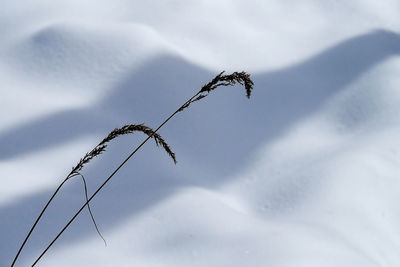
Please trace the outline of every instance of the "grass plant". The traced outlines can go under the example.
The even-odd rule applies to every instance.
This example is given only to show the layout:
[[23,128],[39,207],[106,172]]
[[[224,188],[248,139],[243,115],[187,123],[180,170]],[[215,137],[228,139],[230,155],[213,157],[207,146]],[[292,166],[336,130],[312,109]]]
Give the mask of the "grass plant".
[[[217,88],[223,86],[233,86],[237,84],[243,85],[245,89],[247,98],[250,98],[254,84],[247,72],[236,72],[226,75],[225,72],[221,72],[205,85],[167,118],[154,130],[143,124],[129,124],[113,130],[97,145],[90,151],[83,156],[59,185],[45,205],[36,219],[28,233],[25,237],[11,265],[13,267],[34,230],[48,207],[65,183],[74,177],[80,177],[83,182],[85,193],[86,201],[41,253],[31,266],[35,266],[50,248],[83,210],[87,207],[92,220],[97,231],[101,238],[105,241],[98,228],[90,207],[90,202],[126,163],[148,140],[153,139],[157,146],[161,146],[171,158],[176,165],[177,162],[175,154],[167,143],[158,133],[161,128],[178,113],[184,111],[192,104],[204,98]],[[120,164],[105,180],[95,191],[89,198],[85,177],[81,174],[81,170],[92,160],[105,152],[108,144],[113,140],[123,135],[135,133],[136,132],[141,132],[147,136]]]

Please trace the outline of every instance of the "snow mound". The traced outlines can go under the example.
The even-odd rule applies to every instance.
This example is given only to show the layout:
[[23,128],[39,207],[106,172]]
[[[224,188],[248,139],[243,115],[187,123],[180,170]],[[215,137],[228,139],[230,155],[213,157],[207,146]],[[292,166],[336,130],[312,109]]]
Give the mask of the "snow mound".
[[[0,45],[1,116],[0,135],[0,173],[3,183],[0,194],[0,266],[8,266],[21,241],[53,189],[76,161],[112,129],[127,123],[145,123],[153,128],[221,70],[250,71],[255,83],[254,93],[249,101],[241,87],[221,88],[171,121],[161,132],[176,153],[178,163],[175,167],[157,147],[146,145],[118,174],[93,202],[92,207],[99,226],[108,243],[106,248],[97,236],[86,213],[82,214],[43,259],[39,266],[283,266],[288,267],[353,266],[400,266],[399,202],[400,172],[400,66],[399,3],[393,0],[383,2],[350,0],[344,4],[307,0],[300,4],[277,0],[259,1],[138,1],[50,1],[36,0],[29,3],[5,1],[0,12],[0,32],[4,40]],[[22,254],[18,266],[29,265],[84,199],[82,184],[74,180],[67,184],[46,214]],[[144,136],[134,135],[122,138],[110,146],[108,151],[84,170],[91,193]]]

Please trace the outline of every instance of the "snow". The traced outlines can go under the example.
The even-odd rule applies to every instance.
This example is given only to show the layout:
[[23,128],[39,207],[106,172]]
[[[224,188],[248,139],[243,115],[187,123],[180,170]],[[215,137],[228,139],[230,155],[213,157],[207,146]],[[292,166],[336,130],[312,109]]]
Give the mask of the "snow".
[[[160,132],[176,153],[178,162],[176,167],[165,153],[149,143],[128,163],[92,202],[92,209],[107,243],[106,247],[96,233],[87,212],[83,212],[43,258],[37,266],[297,266],[317,267],[324,266],[400,266],[400,215],[398,211],[400,180],[400,90],[400,48],[399,21],[400,3],[395,0],[307,1],[256,0],[186,1],[98,1],[56,1],[34,0],[26,2],[4,0],[0,12],[0,82],[0,175],[4,185],[0,189],[0,266],[8,266],[37,215],[55,188],[78,160],[111,130],[127,123],[143,123],[155,127],[219,71],[249,71],[255,83],[254,95],[248,101],[242,88],[221,88],[168,123]],[[46,213],[15,266],[29,266],[84,200],[82,183],[77,179],[68,183]],[[96,159],[83,171],[91,193],[144,137],[137,134],[118,139],[101,158]]]

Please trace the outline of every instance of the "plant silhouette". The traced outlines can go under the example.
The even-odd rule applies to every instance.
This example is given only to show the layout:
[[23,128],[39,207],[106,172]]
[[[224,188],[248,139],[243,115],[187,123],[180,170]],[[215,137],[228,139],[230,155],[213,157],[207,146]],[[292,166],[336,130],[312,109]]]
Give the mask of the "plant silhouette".
[[[162,146],[167,153],[173,160],[176,165],[175,155],[171,150],[169,146],[157,132],[161,128],[178,113],[186,109],[192,104],[206,97],[209,93],[222,86],[233,86],[238,83],[244,86],[247,98],[250,98],[253,87],[253,82],[250,78],[250,75],[244,72],[235,72],[226,76],[222,71],[208,83],[203,86],[197,93],[190,98],[166,119],[154,130],[142,124],[132,124],[117,128],[112,131],[96,146],[89,152],[84,155],[57,188],[43,208],[21,245],[11,265],[13,267],[17,260],[22,250],[34,229],[49,205],[57,194],[63,185],[71,178],[78,175],[82,177],[84,183],[85,189],[86,202],[70,220],[43,251],[35,261],[32,266],[34,266],[75,219],[86,206],[88,208],[91,218],[99,235],[103,238],[99,231],[91,210],[89,203],[96,195],[113,177],[120,169],[149,139],[153,138],[158,146]],[[122,135],[130,134],[137,131],[146,134],[147,138],[131,152],[94,193],[88,198],[85,178],[80,172],[86,164],[88,164],[93,158],[97,157],[105,151],[109,142]]]

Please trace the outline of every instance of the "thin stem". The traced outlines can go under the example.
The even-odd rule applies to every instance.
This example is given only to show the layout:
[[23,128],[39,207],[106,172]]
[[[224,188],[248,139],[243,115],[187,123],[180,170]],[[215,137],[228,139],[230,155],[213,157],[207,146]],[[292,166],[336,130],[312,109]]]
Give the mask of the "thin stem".
[[36,226],[40,220],[42,216],[56,195],[64,184],[69,178],[72,172],[63,180],[63,181],[57,188],[42,210],[32,226],[30,230],[26,236],[15,257],[12,262],[11,267],[13,267],[20,254],[26,243]]
[[[142,124],[135,125],[134,123],[130,125],[126,125],[121,128],[116,128],[104,139],[81,159],[78,163],[72,170],[58,187],[46,204],[40,213],[20,247],[11,265],[13,267],[26,243],[35,228],[46,210],[52,201],[66,181],[75,176],[80,175],[82,178],[84,183],[86,200],[88,199],[87,194],[87,190],[86,183],[85,179],[79,171],[83,168],[83,166],[89,162],[90,160],[104,152],[108,142],[120,135],[131,133],[135,131],[140,131],[155,139],[157,145],[161,145],[173,160],[175,164],[176,162],[175,154],[171,150],[169,146],[163,139],[160,135],[156,133],[150,128]],[[96,223],[91,210],[90,205],[88,205],[88,209],[92,220],[96,229],[99,235],[103,240],[106,245],[106,242],[104,238],[101,234]]]
[[[106,246],[107,246],[107,243],[105,239],[101,233],[97,225],[96,220],[95,220],[89,204],[88,202],[88,205],[87,205],[89,213],[93,223],[98,234],[101,238]],[[86,180],[82,174],[80,173],[75,173],[74,175],[69,178],[71,178],[76,176],[80,176],[83,182],[85,194],[86,201],[88,201],[88,193]]]
[[79,210],[75,214],[50,243],[37,259],[35,261],[32,265],[32,267],[36,265],[39,261],[50,248],[62,234],[76,218],[89,203],[97,194],[111,179],[128,160],[156,133],[162,127],[173,117],[185,107],[192,102],[192,100],[200,94],[200,91],[193,96],[189,99],[163,122],[155,129],[153,134],[150,135],[130,153],[124,160],[109,176],[103,183],[91,196]]
[[[176,164],[176,160],[174,154],[169,147],[158,134],[157,131],[162,127],[173,117],[178,113],[189,107],[193,103],[207,96],[212,91],[221,86],[232,86],[238,83],[244,86],[247,98],[250,98],[254,83],[246,72],[235,72],[226,76],[223,71],[212,79],[209,83],[205,84],[196,94],[189,99],[158,126],[156,130],[153,131],[149,131],[148,127],[143,128],[143,125],[130,125],[138,130],[143,132],[149,136],[146,139],[128,155],[125,159],[111,174],[76,213],[35,261],[32,266],[35,266],[36,264],[81,212],[97,194],[110,180],[129,159],[151,138],[155,138],[157,144],[161,144],[167,152],[173,159]],[[86,154],[84,158],[81,159],[77,166],[73,169],[72,173],[77,173],[82,168],[84,164],[90,161],[94,157],[105,151],[106,143],[108,142],[122,133],[127,133],[133,131],[129,127],[127,128],[115,129],[118,131],[114,131],[89,153]],[[58,189],[54,195],[58,192]]]
[[[58,193],[64,184],[71,178],[77,175],[81,175],[84,182],[86,198],[87,200],[87,193],[86,182],[84,178],[81,174],[76,172],[77,167],[76,167],[72,169],[72,170],[66,177],[62,182],[56,189],[53,194],[47,202],[32,226],[25,238],[12,262],[11,267],[13,267],[15,264],[21,252],[26,244],[32,233],[35,228],[50,204]],[[97,225],[95,221],[89,205],[88,206],[89,212],[96,229],[96,230],[105,243],[106,244],[105,240],[99,231]]]

